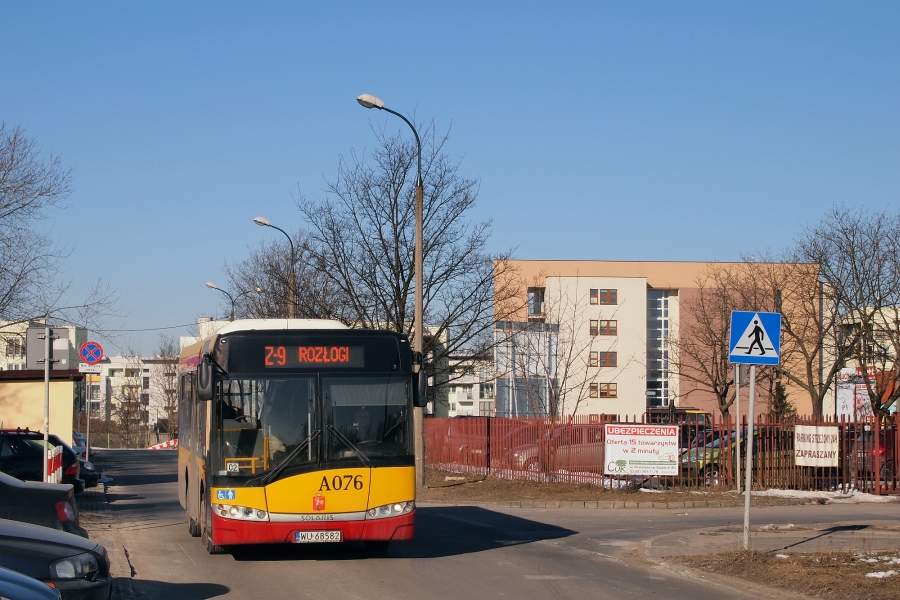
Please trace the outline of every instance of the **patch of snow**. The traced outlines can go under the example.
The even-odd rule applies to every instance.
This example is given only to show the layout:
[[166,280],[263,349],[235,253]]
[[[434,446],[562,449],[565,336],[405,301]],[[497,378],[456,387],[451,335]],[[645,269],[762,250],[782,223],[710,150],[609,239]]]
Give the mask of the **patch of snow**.
[[888,570],[890,571],[876,572],[866,574],[866,577],[873,578],[885,578],[894,576],[898,574],[898,572],[893,570]]
[[789,558],[789,555],[783,554],[778,554],[777,553],[776,558],[783,558],[781,559]]
[[879,496],[872,494],[862,493],[855,490],[851,490],[846,493],[823,491],[813,491],[791,490],[771,489],[762,491],[753,491],[751,495],[766,497],[789,498],[815,500],[824,500],[828,503],[891,503],[900,502],[900,498],[889,496]]

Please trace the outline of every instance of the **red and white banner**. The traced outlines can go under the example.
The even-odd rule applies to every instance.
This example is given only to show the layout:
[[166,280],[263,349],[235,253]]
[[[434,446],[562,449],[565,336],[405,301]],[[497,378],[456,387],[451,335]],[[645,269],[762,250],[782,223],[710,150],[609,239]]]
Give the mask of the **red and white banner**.
[[178,448],[178,439],[173,439],[162,443],[151,446],[147,449],[152,450],[157,450],[169,448]]

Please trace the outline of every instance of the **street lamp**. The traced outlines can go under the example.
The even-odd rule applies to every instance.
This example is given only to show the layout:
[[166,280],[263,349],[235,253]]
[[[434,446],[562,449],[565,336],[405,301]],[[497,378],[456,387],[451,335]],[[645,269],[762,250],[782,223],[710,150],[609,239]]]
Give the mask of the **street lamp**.
[[220,288],[212,282],[206,282],[206,286],[211,289],[217,290],[228,296],[231,302],[231,306],[230,321],[234,321],[234,306],[235,300],[233,296],[228,292]]
[[228,296],[231,302],[231,306],[230,321],[234,321],[235,311],[235,302],[243,296],[250,293],[255,292],[259,293],[263,292],[263,289],[259,287],[239,293],[237,296],[233,296],[228,292],[220,288],[212,282],[207,282],[205,284],[208,288],[217,290]]
[[270,221],[262,217],[256,217],[252,220],[258,225],[273,228],[283,233],[289,241],[291,251],[290,258],[290,269],[288,287],[289,287],[288,294],[289,301],[288,314],[288,318],[294,318],[295,314],[295,274],[294,270],[295,254],[293,242],[289,234],[279,227],[272,225]]
[[[413,124],[403,115],[384,106],[384,101],[370,94],[362,94],[357,98],[357,102],[366,109],[376,108],[390,113],[399,117],[410,127],[416,139],[418,165],[415,192],[415,239],[414,262],[415,275],[414,324],[414,347],[416,351],[423,353],[423,213],[423,188],[421,162],[421,145],[419,136]],[[416,476],[418,487],[424,487],[424,433],[423,408],[414,408],[415,450]],[[425,375],[421,364],[418,368],[418,380],[417,384],[420,391],[424,388],[423,383]]]

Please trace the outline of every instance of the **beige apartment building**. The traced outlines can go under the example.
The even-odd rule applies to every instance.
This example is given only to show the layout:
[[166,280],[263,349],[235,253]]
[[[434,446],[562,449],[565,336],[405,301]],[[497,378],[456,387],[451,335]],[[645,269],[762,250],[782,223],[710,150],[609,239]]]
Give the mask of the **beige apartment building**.
[[[590,414],[615,414],[623,418],[642,415],[648,408],[691,406],[718,413],[716,396],[679,374],[672,355],[682,321],[688,318],[683,309],[686,299],[699,293],[698,283],[715,263],[695,262],[514,260],[505,266],[503,277],[516,277],[522,298],[509,317],[499,322],[495,330],[496,416],[521,416],[535,414],[581,415]],[[810,414],[812,405],[807,394],[793,392],[790,396],[800,414]],[[510,314],[509,298],[502,308],[498,305],[498,314]],[[765,402],[758,403],[757,414],[768,410]]]

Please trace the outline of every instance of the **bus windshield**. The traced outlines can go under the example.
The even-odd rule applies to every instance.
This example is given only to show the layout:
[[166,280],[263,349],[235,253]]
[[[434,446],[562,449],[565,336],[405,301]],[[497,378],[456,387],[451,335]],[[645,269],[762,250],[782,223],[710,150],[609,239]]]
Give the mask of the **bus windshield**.
[[408,385],[406,377],[357,375],[337,377],[311,375],[305,376],[222,380],[219,384],[214,416],[218,433],[210,448],[210,460],[219,467],[212,473],[230,478],[229,485],[238,485],[241,477],[250,477],[253,485],[266,484],[282,476],[323,467],[323,463],[348,462],[370,466],[373,460],[410,455],[408,440]]
[[327,459],[340,459],[355,456],[366,462],[371,458],[401,456],[409,453],[407,447],[407,379],[380,376],[353,376],[349,377],[323,377],[323,388],[326,411],[327,428],[325,437]]

